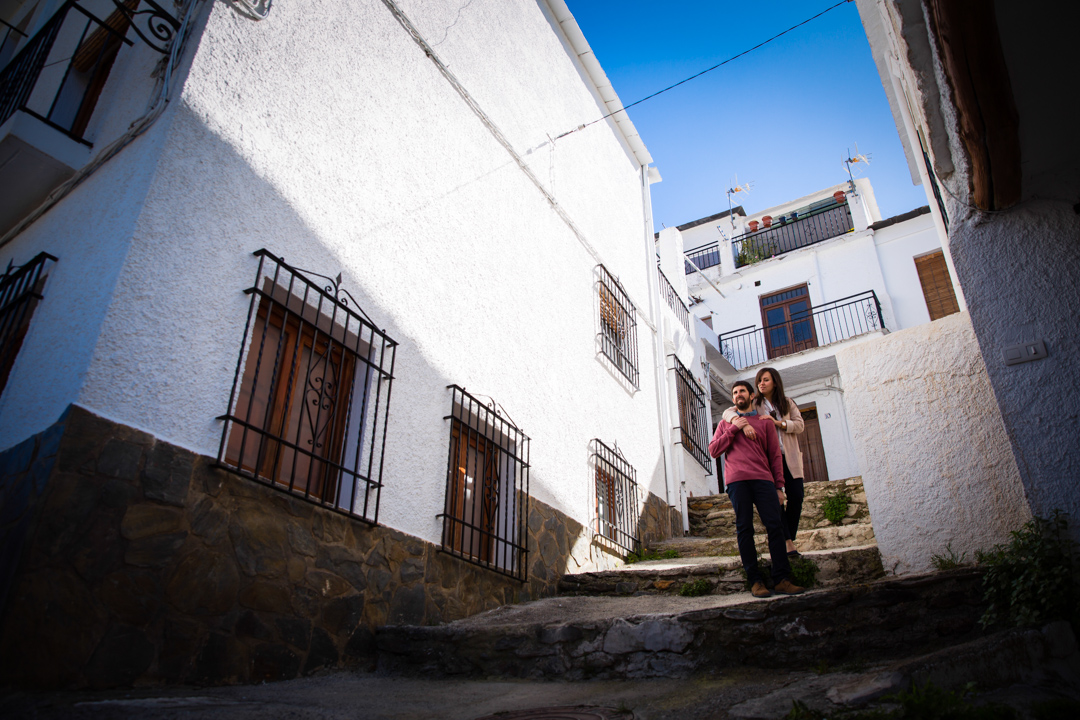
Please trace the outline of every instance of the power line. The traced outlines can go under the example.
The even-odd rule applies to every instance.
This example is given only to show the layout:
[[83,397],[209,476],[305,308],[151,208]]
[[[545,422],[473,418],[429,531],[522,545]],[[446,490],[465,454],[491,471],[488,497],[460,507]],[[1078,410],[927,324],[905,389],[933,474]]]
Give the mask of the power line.
[[717,64],[649,95],[593,121],[581,125],[571,130],[556,136],[555,140],[584,129],[668,91],[721,67],[773,41],[847,3],[853,0],[842,0],[836,4],[801,22],[771,37],[748,49]]

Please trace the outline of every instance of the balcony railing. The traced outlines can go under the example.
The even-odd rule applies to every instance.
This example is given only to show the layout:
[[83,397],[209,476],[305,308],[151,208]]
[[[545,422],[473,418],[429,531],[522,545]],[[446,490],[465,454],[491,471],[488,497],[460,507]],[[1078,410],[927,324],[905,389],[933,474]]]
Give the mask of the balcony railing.
[[163,53],[180,23],[153,0],[114,0],[98,4],[113,7],[113,11],[104,21],[74,0],[70,0],[27,42],[0,72],[0,126],[20,109],[80,142],[87,144],[83,136],[121,45],[134,43],[125,36],[130,28],[149,46]]
[[[846,202],[829,206],[803,214],[794,212],[789,216],[783,216],[773,221],[771,226],[737,236],[732,241],[732,248],[735,258],[735,267],[741,267],[851,232],[853,228],[850,206]],[[720,243],[716,242],[687,252],[686,257],[701,269],[720,265]],[[693,273],[693,267],[686,262],[686,274]]]
[[687,307],[678,294],[666,276],[658,266],[657,271],[659,279],[660,293],[668,305],[679,319],[687,333],[689,333],[689,312]]
[[764,327],[750,326],[719,335],[721,352],[737,371],[773,359],[816,347],[824,346],[852,338],[870,332],[884,329],[880,304],[875,292],[871,290],[824,304],[807,312],[793,313],[786,322]]

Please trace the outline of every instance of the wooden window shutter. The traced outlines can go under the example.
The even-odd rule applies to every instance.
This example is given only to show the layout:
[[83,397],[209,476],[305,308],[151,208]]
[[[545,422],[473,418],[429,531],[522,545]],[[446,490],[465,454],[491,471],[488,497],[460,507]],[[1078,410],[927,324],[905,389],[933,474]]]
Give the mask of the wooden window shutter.
[[960,311],[942,250],[915,259],[916,267],[929,314],[932,321]]

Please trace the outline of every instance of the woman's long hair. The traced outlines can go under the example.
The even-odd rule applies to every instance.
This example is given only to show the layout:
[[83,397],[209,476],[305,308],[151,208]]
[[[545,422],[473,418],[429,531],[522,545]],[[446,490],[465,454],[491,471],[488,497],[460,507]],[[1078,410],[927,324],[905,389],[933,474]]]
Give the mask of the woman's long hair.
[[789,409],[789,399],[785,396],[781,377],[775,369],[767,367],[759,369],[756,374],[754,383],[755,389],[755,395],[754,400],[755,404],[760,404],[766,399],[757,388],[763,375],[769,372],[774,384],[773,397],[770,401],[775,409],[781,416],[786,415]]

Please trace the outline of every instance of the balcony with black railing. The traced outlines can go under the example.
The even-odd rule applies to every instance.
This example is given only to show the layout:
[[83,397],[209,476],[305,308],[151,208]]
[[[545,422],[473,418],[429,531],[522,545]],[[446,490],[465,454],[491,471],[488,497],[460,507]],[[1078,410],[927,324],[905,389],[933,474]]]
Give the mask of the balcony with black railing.
[[880,303],[874,291],[870,290],[800,312],[792,312],[784,321],[763,327],[749,326],[718,335],[722,353],[735,369],[739,370],[809,349],[826,346],[879,330],[884,330]]
[[0,169],[0,184],[13,190],[0,197],[0,233],[7,229],[88,161],[92,144],[85,136],[120,49],[137,37],[154,50],[165,53],[180,23],[154,0],[68,0],[30,37],[17,28],[5,25],[3,43],[0,47],[0,156],[12,159]]
[[[770,225],[754,229],[732,239],[732,248],[736,268],[745,266],[804,247],[846,234],[854,229],[849,203],[845,202],[832,202],[822,207],[803,212],[795,211],[775,219],[770,218]],[[686,274],[691,274],[694,270],[693,265],[702,270],[721,264],[721,247],[719,241],[687,252]],[[751,225],[758,225],[756,220]]]

